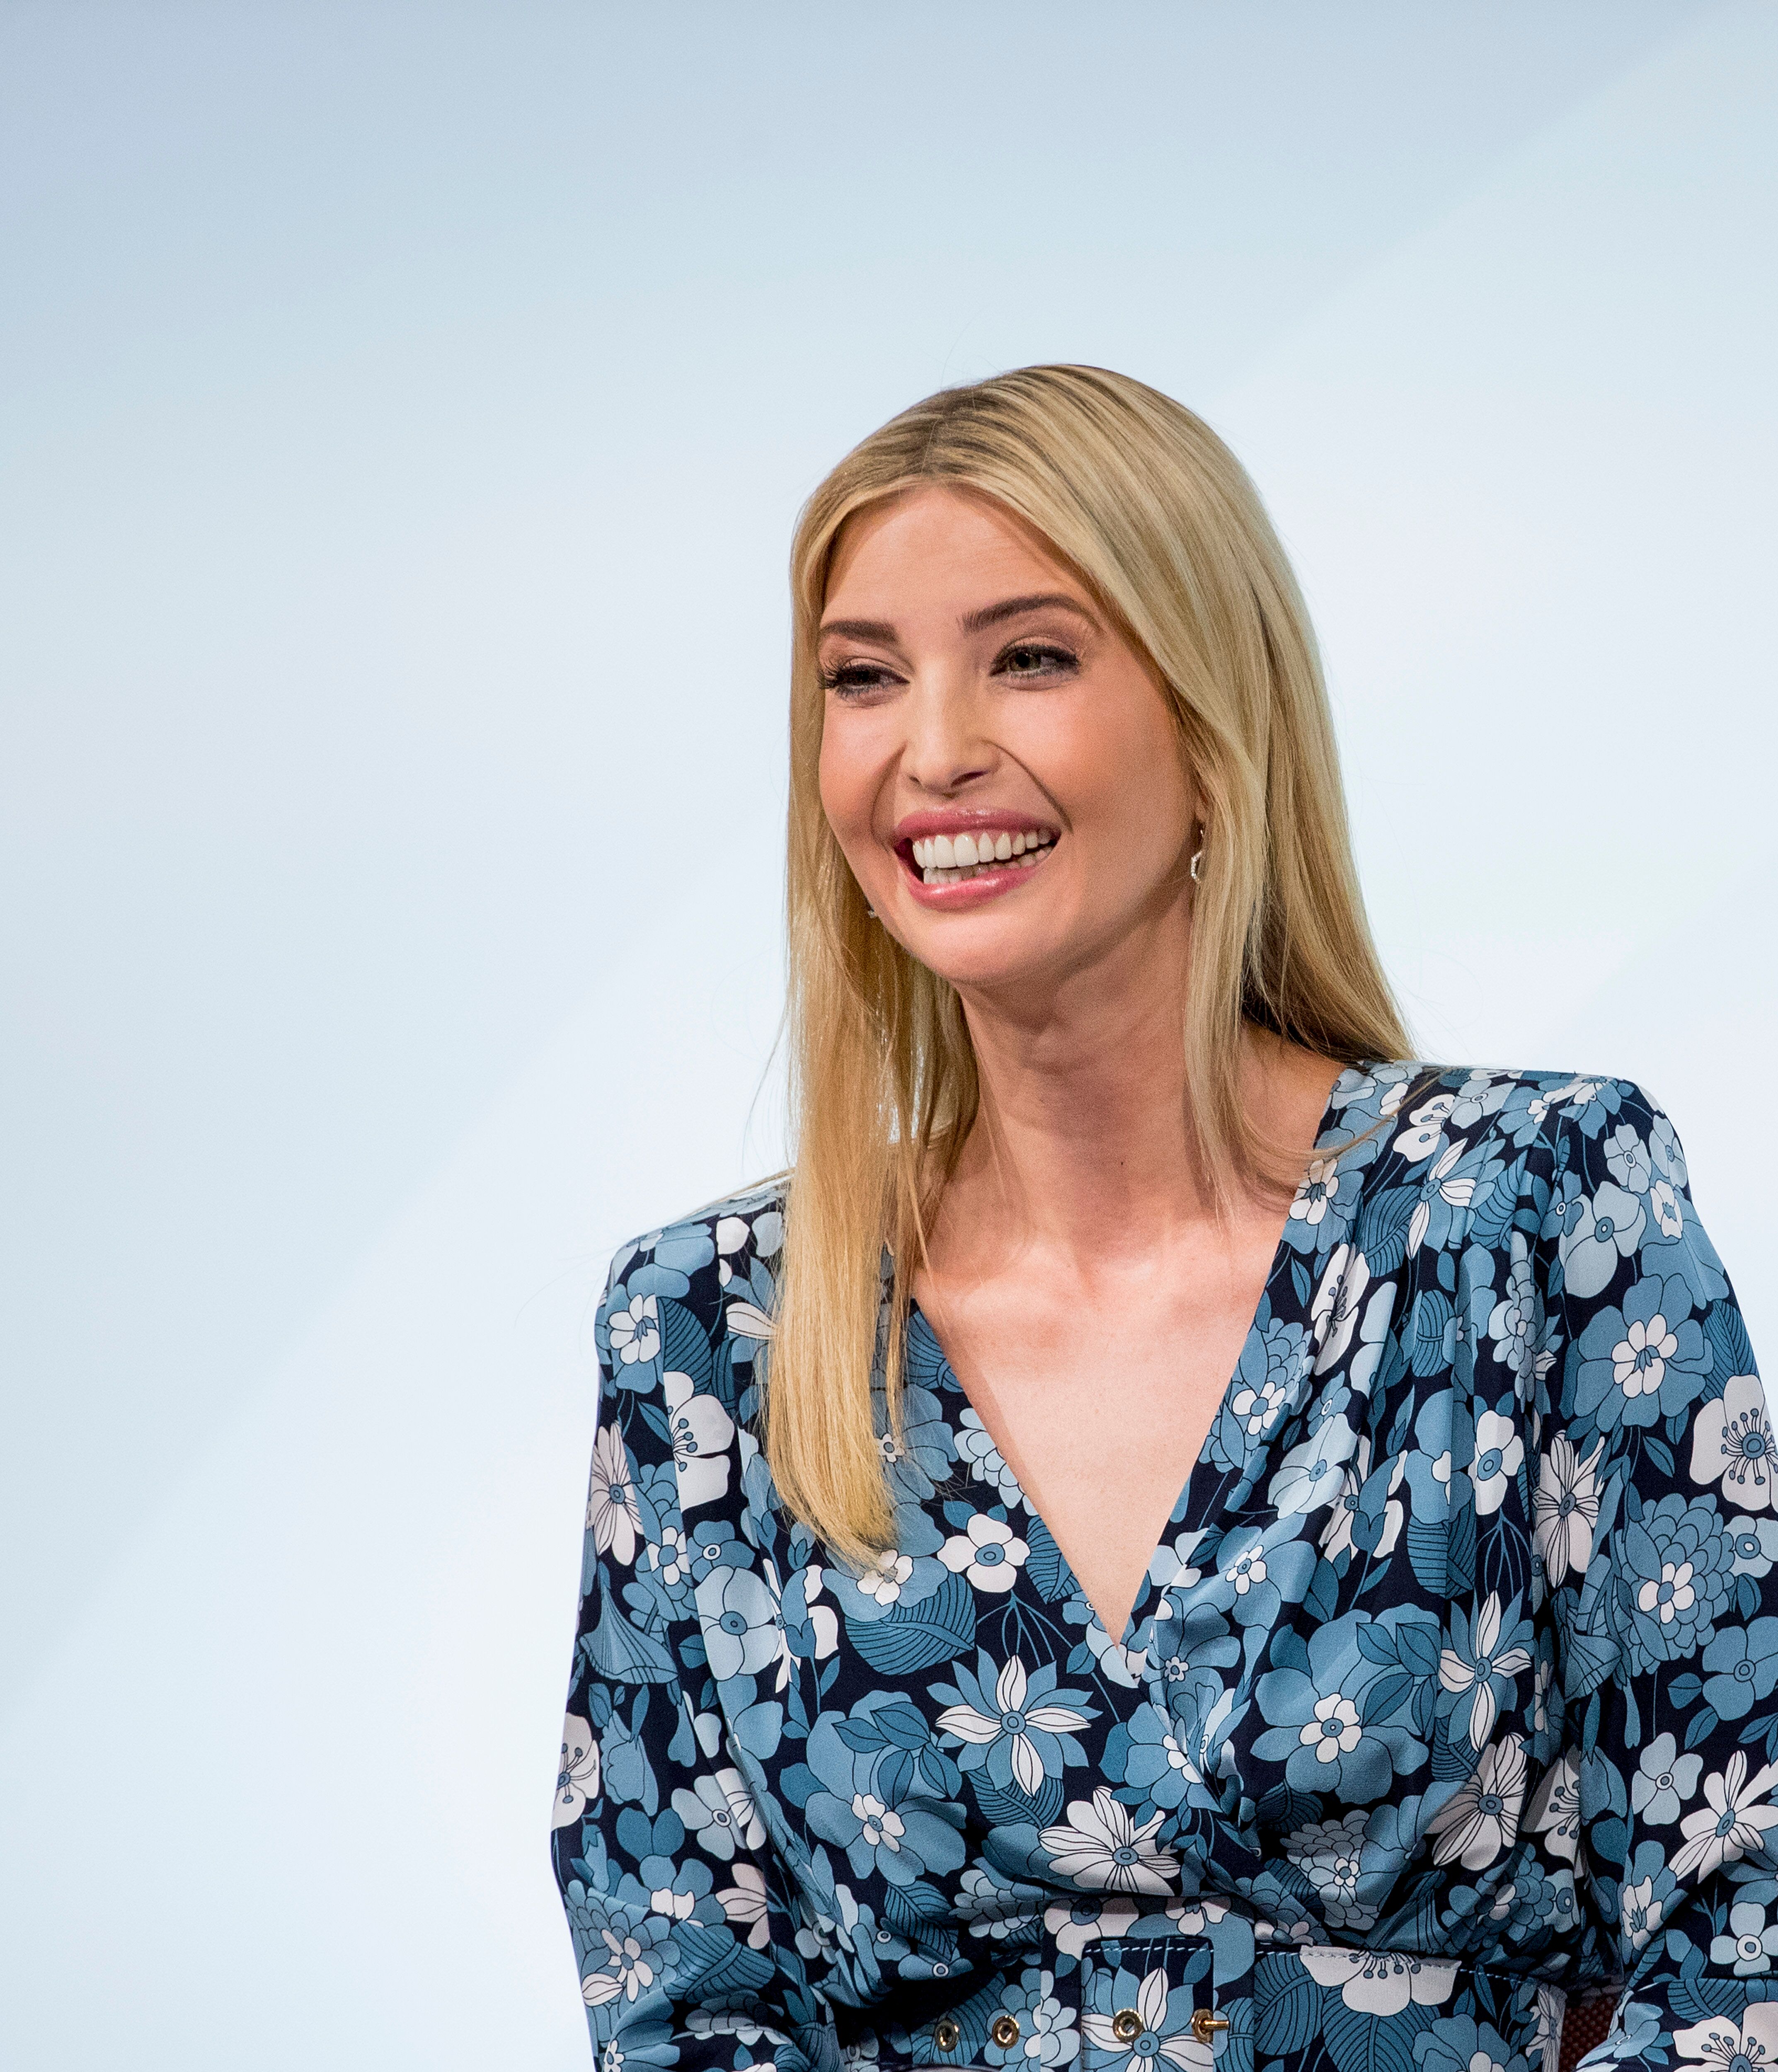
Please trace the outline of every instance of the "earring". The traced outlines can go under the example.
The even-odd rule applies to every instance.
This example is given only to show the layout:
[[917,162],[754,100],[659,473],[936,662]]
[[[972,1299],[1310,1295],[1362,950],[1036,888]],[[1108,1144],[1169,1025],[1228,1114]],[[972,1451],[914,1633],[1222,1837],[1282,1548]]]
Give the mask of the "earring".
[[875,920],[878,917],[876,910],[867,903],[867,917]]
[[1196,883],[1200,881],[1200,865],[1205,850],[1201,845],[1189,860],[1189,875],[1192,881]]

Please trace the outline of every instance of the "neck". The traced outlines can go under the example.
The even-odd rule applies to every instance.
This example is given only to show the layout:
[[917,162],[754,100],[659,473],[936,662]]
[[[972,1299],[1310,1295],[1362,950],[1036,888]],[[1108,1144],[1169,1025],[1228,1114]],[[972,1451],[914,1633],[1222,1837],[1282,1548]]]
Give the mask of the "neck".
[[984,1214],[992,1218],[995,1252],[1006,1247],[1073,1260],[1103,1259],[1125,1241],[1146,1246],[1212,1221],[1210,1193],[1191,1132],[1183,1040],[1188,930],[1150,931],[1047,992],[1041,1002],[967,993],[963,1000],[977,1061],[982,1103],[949,1197],[979,1230]]
[[[1035,997],[967,989],[961,996],[978,1066],[980,1109],[939,1209],[928,1268],[957,1285],[1011,1269],[1045,1273],[1088,1294],[1183,1247],[1228,1250],[1241,1234],[1273,1227],[1283,1213],[1266,1189],[1241,1189],[1220,1218],[1192,1128],[1183,1046],[1190,922],[1175,912]],[[1338,1070],[1332,1062],[1260,1030],[1249,1030],[1241,1064],[1242,1100],[1262,1142],[1307,1158]]]

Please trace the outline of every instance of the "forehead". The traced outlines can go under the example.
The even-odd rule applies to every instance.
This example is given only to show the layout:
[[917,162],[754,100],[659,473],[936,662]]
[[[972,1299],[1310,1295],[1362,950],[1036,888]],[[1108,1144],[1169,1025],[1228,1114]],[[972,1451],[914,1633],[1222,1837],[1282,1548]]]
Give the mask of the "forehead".
[[960,614],[1025,591],[1061,591],[1090,607],[1091,594],[1078,575],[1042,535],[1006,508],[979,491],[933,484],[903,491],[854,515],[842,526],[831,563],[823,616],[895,619],[925,611]]

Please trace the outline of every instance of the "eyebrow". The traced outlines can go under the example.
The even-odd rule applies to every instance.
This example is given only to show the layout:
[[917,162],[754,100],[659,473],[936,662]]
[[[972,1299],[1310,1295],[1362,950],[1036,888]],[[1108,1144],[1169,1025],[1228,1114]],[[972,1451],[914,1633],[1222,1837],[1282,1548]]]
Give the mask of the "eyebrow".
[[1094,625],[1093,615],[1077,601],[1064,593],[1039,593],[1014,598],[965,615],[959,623],[965,632],[977,631],[1039,609],[1054,607],[1065,610]]
[[[1061,608],[1094,626],[1097,623],[1091,613],[1078,601],[1064,593],[1038,593],[1010,598],[964,615],[959,622],[961,631],[975,633],[1042,608]],[[892,643],[897,636],[895,627],[890,622],[862,619],[836,619],[824,623],[819,630],[821,638],[833,635],[882,643]]]

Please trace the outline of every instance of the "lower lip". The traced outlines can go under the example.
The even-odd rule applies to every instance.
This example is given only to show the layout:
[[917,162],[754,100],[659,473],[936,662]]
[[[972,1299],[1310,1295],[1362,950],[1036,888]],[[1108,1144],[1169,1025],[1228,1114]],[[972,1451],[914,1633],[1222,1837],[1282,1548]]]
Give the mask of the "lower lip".
[[1024,886],[1039,874],[1054,849],[1053,844],[1042,851],[1036,863],[1028,865],[1010,862],[949,884],[928,885],[908,853],[897,852],[913,898],[922,906],[935,911],[950,911],[974,907]]

